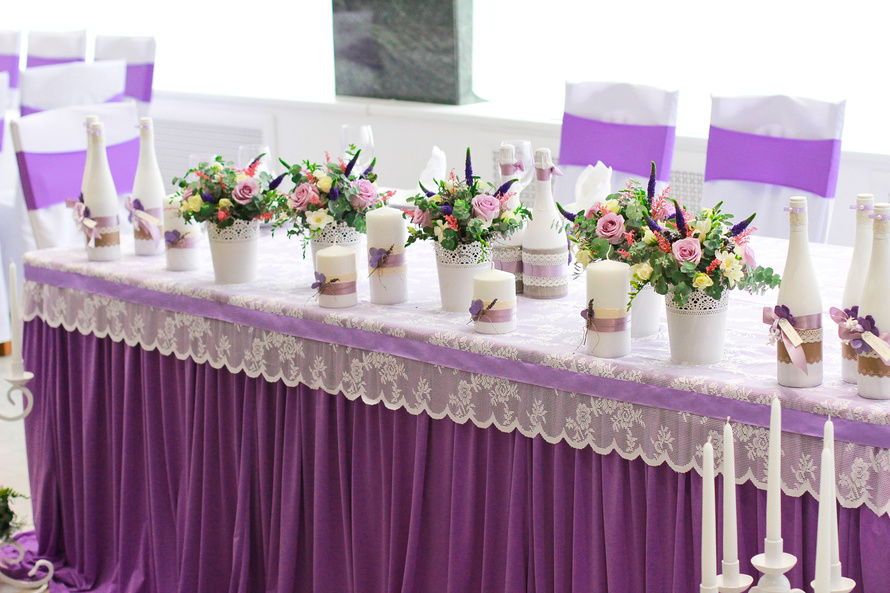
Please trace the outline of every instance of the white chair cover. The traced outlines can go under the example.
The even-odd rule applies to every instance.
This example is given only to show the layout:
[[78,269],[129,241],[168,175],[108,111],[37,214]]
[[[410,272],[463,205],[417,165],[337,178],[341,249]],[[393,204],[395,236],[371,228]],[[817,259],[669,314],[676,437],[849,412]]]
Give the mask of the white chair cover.
[[783,211],[792,195],[808,196],[809,237],[812,242],[826,242],[834,201],[846,101],[834,103],[786,96],[746,96],[741,97],[712,97],[711,121],[702,205],[709,208],[722,200],[724,212],[734,213],[736,223],[757,211],[757,217],[753,224],[760,234],[787,238],[789,230],[788,220]]
[[46,110],[76,105],[85,105],[123,100],[126,76],[126,63],[121,60],[88,63],[81,62],[27,69],[21,72],[20,85],[20,100],[22,116]]
[[28,35],[28,45],[27,68],[79,61],[84,61],[86,50],[86,30],[59,32],[51,31],[31,31]]
[[13,121],[11,126],[24,196],[37,247],[43,248],[67,245],[82,245],[84,240],[74,225],[71,211],[66,206],[66,198],[75,200],[79,197],[86,156],[86,134],[84,122],[87,115],[97,115],[104,126],[108,159],[118,194],[131,193],[138,159],[139,145],[137,108],[133,103],[108,103],[95,105],[69,107],[42,112]]
[[4,144],[4,140],[6,135],[5,115],[6,111],[9,107],[9,88],[10,76],[8,72],[0,72],[0,152],[2,152]]
[[9,86],[14,89],[18,88],[19,66],[21,42],[21,32],[10,30],[0,30],[0,71],[4,71],[9,73]]
[[[9,272],[0,270],[0,343],[7,342],[10,338],[10,332],[6,284],[3,277]],[[5,110],[8,105],[8,89],[10,76],[8,72],[0,72],[0,154],[2,154],[6,127],[4,119]],[[0,243],[0,265],[4,262],[3,254],[2,243]],[[4,228],[0,225],[0,232]]]
[[155,37],[97,36],[95,48],[95,60],[113,60],[122,59],[126,61],[126,83],[125,96],[133,98],[140,102],[151,103],[152,86],[156,47]]
[[593,82],[571,83],[567,82],[559,158],[559,166],[564,175],[556,180],[555,195],[563,203],[574,202],[574,190],[577,179],[586,166],[595,164],[599,161],[612,168],[612,192],[624,188],[628,179],[633,178],[645,183],[650,174],[651,160],[657,164],[657,179],[663,185],[669,180],[673,153],[679,92],[665,90],[649,86],[620,83]]

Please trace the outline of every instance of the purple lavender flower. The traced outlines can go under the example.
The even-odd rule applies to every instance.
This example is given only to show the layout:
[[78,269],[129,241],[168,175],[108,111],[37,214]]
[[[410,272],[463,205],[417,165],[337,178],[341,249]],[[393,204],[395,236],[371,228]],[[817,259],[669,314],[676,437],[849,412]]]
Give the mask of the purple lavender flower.
[[514,182],[518,180],[513,179],[509,180],[500,186],[496,191],[494,195],[497,197],[503,196],[507,193]]
[[466,181],[466,185],[472,187],[473,183],[473,173],[471,161],[470,149],[468,146],[466,155],[465,172]]
[[654,219],[647,215],[644,215],[644,218],[648,227],[651,231],[660,233],[664,233],[664,229],[663,229],[656,223]]
[[345,168],[344,175],[348,178],[358,159],[362,149],[358,149],[354,155],[347,165],[346,170]]
[[442,204],[444,205],[439,206],[439,209],[440,213],[446,216],[451,215],[453,212],[453,206],[446,204]]
[[271,181],[268,188],[269,191],[275,190],[282,182],[285,177],[289,173],[285,172],[280,175]]
[[426,196],[427,197],[431,197],[437,194],[428,190],[421,184],[423,183],[418,183],[419,186]]
[[373,170],[376,164],[376,158],[377,157],[373,158],[370,164],[363,172],[361,176],[366,178]]
[[729,236],[734,237],[742,233],[748,227],[755,217],[757,213],[752,213],[749,217],[733,226],[730,231]]
[[651,171],[647,189],[647,198],[650,206],[655,195],[656,179],[656,165],[653,160],[651,163]]
[[577,215],[567,211],[557,202],[557,207],[560,213],[570,222],[574,223]]
[[340,192],[336,185],[335,185],[330,188],[329,195],[329,200],[334,201],[335,201],[339,198]]
[[203,192],[202,194],[202,198],[205,203],[214,203],[217,201],[215,197],[211,194],[207,192]]
[[680,234],[681,238],[687,237],[687,228],[683,211],[676,199],[672,199],[675,209],[675,217],[677,228]]

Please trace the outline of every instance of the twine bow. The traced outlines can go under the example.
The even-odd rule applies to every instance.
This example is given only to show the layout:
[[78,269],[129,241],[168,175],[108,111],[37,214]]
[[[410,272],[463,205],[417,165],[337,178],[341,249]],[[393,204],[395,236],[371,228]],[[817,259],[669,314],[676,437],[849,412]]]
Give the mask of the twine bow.
[[95,248],[95,241],[101,237],[101,232],[99,231],[97,222],[90,217],[89,209],[83,202],[78,200],[66,199],[66,206],[73,209],[73,217],[78,228],[84,232],[88,239],[88,245]]
[[773,339],[781,338],[793,365],[808,375],[808,371],[805,352],[802,347],[803,340],[796,329],[815,329],[821,327],[821,314],[801,316],[796,319],[786,305],[778,305],[774,308],[764,307],[763,312],[763,322],[771,325],[770,332]]
[[144,207],[139,199],[133,200],[131,196],[127,196],[125,206],[129,213],[128,218],[136,230],[150,234],[155,246],[157,246],[160,240],[160,220],[145,211]]

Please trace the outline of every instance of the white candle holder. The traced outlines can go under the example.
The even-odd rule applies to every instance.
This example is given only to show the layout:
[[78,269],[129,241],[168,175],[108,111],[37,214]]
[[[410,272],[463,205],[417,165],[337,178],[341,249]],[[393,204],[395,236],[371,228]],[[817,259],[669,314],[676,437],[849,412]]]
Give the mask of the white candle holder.
[[30,413],[33,407],[33,394],[26,386],[34,377],[33,373],[29,372],[14,373],[13,376],[4,378],[12,385],[7,392],[7,399],[11,404],[15,404],[12,394],[17,391],[21,393],[23,408],[22,413],[12,416],[6,416],[0,412],[0,419],[7,421],[16,421],[26,418]]
[[[832,573],[832,577],[830,593],[849,593],[856,587],[856,581],[852,579],[845,577],[839,575],[835,576],[835,572],[839,573],[841,569],[841,564],[832,564],[831,569]],[[815,581],[811,581],[810,585],[815,591]]]
[[738,560],[730,564],[722,560],[722,573],[717,576],[717,590],[721,593],[742,593],[748,589],[753,583],[753,577],[749,575],[740,573],[740,564]]
[[[44,576],[37,580],[29,581],[14,579],[6,575],[0,570],[0,583],[9,585],[18,590],[33,590],[37,589],[44,590],[54,575],[54,568],[51,562],[45,559],[38,559],[28,573],[29,577],[33,578],[42,567],[48,572]],[[6,569],[10,569],[19,564],[23,561],[25,554],[24,550],[18,542],[10,540],[5,542],[0,542],[3,547],[10,547],[15,550],[16,556],[9,558],[0,557],[0,568]]]
[[791,588],[789,580],[784,575],[796,565],[797,557],[783,551],[783,539],[775,540],[764,539],[765,552],[754,556],[751,560],[752,565],[763,574],[755,587],[751,589],[751,593],[804,593],[802,589]]

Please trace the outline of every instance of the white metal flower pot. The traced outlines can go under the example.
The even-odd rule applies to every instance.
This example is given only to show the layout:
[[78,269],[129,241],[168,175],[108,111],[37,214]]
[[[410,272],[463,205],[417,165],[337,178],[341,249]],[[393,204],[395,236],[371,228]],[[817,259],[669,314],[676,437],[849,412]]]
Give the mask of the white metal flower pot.
[[721,299],[715,300],[700,290],[694,290],[690,296],[686,305],[678,306],[670,294],[665,298],[671,358],[674,363],[689,364],[709,364],[721,361],[723,357],[725,331],[727,320],[728,300],[728,291],[724,291]]
[[461,244],[453,251],[442,248],[440,244],[436,241],[435,249],[441,301],[443,310],[451,312],[468,312],[473,298],[473,278],[477,273],[491,269],[492,265],[490,253],[483,252],[481,243]]
[[216,284],[234,284],[250,282],[256,277],[260,231],[260,220],[249,221],[237,220],[232,226],[221,230],[214,224],[208,221],[207,226]]

